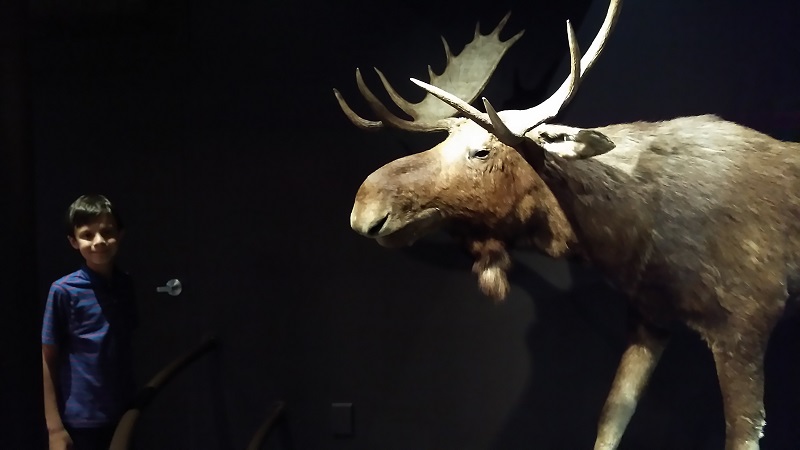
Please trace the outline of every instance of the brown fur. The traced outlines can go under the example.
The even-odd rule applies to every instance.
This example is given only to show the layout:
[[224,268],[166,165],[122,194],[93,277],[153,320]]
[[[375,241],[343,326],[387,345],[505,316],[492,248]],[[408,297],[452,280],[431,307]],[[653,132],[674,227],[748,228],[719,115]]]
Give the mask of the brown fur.
[[472,269],[474,273],[478,276],[480,288],[486,295],[492,297],[496,302],[504,299],[510,289],[506,273],[511,265],[511,259],[504,242],[491,238],[480,240],[472,240],[469,244],[469,249],[476,259]]
[[[615,448],[663,348],[670,323],[681,322],[696,330],[709,345],[717,365],[727,424],[727,449],[755,449],[763,427],[763,359],[769,335],[791,296],[799,294],[800,233],[800,144],[782,142],[750,129],[707,115],[662,122],[613,125],[594,129],[609,138],[617,147],[605,156],[571,162],[544,152],[529,140],[525,148],[513,149],[490,137],[484,146],[492,152],[487,160],[458,159],[450,168],[439,164],[437,148],[392,162],[369,177],[359,191],[354,209],[355,225],[366,206],[381,205],[390,221],[405,222],[395,239],[405,243],[410,228],[415,236],[443,226],[464,239],[476,260],[474,267],[482,291],[496,299],[504,298],[509,289],[505,272],[510,266],[509,245],[531,244],[554,257],[574,252],[594,264],[607,278],[630,298],[637,330],[623,359],[600,421],[596,448]],[[613,158],[628,151],[638,158],[632,170],[622,171]],[[416,229],[414,214],[422,210],[436,211],[437,217]]]
[[644,324],[664,328],[672,321],[683,322],[698,332],[709,345],[716,362],[724,400],[728,433],[727,448],[749,448],[745,442],[757,442],[764,421],[763,400],[763,358],[769,337],[789,298],[799,292],[788,290],[797,274],[800,246],[800,144],[780,142],[758,132],[705,115],[659,123],[641,123],[597,128],[617,144],[643,147],[635,172],[628,177],[595,160],[569,162],[549,157],[541,174],[572,223],[582,252],[620,288],[629,295]]

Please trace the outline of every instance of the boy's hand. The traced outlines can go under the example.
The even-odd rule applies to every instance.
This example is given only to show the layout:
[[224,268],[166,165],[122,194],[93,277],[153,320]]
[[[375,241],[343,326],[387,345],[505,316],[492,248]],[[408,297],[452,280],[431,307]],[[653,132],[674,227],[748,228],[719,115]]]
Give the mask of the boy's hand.
[[49,433],[49,450],[72,450],[73,446],[72,440],[68,433],[65,429],[60,429],[62,430],[54,431]]

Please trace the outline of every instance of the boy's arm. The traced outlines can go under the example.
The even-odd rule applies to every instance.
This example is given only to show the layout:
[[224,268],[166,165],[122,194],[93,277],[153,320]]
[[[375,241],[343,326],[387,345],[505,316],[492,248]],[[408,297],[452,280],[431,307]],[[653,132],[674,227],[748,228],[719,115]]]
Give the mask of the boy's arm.
[[64,426],[58,408],[55,378],[57,377],[56,366],[56,362],[58,355],[58,348],[54,345],[42,344],[42,351],[43,379],[44,407],[46,421],[49,437],[49,449],[67,450],[72,449],[72,440]]
[[64,426],[58,406],[58,393],[57,388],[59,352],[59,337],[63,335],[65,327],[64,321],[66,304],[68,304],[68,297],[65,291],[54,283],[51,287],[45,307],[42,328],[42,357],[44,410],[47,428],[49,433],[49,450],[68,450],[72,448],[72,441]]
[[64,333],[64,318],[65,292],[54,282],[50,288],[44,310],[42,326],[42,356],[43,378],[44,409],[47,426],[50,433],[64,428],[58,407],[57,398],[59,347],[59,342]]
[[56,362],[58,355],[58,351],[57,346],[52,345],[42,344],[43,379],[44,403],[45,416],[48,430],[50,434],[64,429],[58,408],[55,378],[57,377],[56,368]]

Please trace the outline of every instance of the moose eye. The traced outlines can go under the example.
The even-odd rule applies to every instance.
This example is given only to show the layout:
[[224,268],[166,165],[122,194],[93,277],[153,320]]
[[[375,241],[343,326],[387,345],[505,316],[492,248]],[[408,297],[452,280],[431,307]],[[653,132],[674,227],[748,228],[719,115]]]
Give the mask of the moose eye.
[[490,151],[486,149],[482,148],[478,148],[480,149],[474,149],[470,150],[469,155],[470,158],[479,159],[486,159],[490,155]]

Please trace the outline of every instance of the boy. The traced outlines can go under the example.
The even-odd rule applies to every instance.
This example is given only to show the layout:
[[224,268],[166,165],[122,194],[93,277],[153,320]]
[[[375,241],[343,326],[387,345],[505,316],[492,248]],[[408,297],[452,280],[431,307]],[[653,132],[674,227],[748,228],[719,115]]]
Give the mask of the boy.
[[132,397],[134,390],[132,371],[131,335],[137,321],[132,282],[127,275],[116,268],[114,261],[123,232],[122,220],[108,199],[101,195],[83,195],[73,202],[67,213],[67,237],[72,247],[79,251],[85,262],[79,270],[52,282],[45,308],[42,335],[45,413],[51,450],[73,449],[78,450],[108,449],[116,425]]

